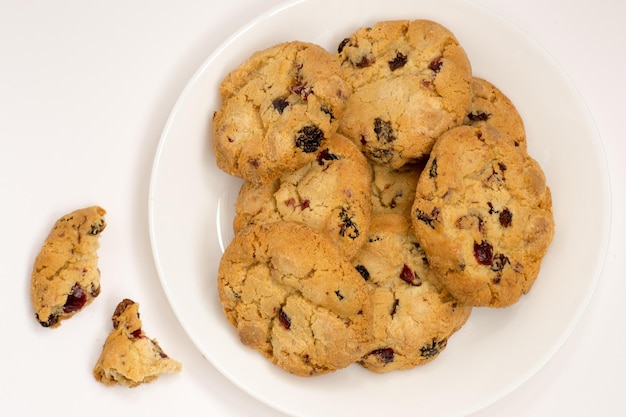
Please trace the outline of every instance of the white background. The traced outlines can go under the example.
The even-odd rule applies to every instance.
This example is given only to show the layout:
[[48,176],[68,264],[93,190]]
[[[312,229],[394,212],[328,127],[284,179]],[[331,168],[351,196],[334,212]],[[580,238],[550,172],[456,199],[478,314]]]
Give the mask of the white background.
[[[155,413],[188,414],[275,417],[282,415],[242,392],[205,361],[177,322],[161,288],[152,257],[147,216],[149,179],[159,137],[171,108],[190,77],[214,49],[244,23],[277,4],[279,0],[177,1],[148,0],[99,2],[88,0],[30,1],[0,0],[0,215],[1,223],[0,252],[3,316],[0,326],[0,416],[148,415]],[[626,380],[626,316],[622,307],[626,281],[621,263],[626,245],[625,209],[626,147],[621,127],[626,117],[626,3],[619,0],[574,1],[558,0],[477,0],[536,39],[561,65],[587,102],[603,141],[611,176],[613,225],[605,267],[594,295],[577,328],[551,361],[519,389],[474,415],[478,417],[626,415]],[[94,304],[57,330],[43,329],[34,320],[29,298],[29,279],[33,261],[54,220],[74,208],[93,204],[105,206],[109,225],[99,253],[101,269],[106,276],[106,289]],[[117,301],[126,296],[139,302],[146,333],[158,339],[165,351],[185,364],[183,372],[135,389],[109,388],[97,383],[90,374],[110,325],[110,316]],[[594,213],[589,213],[588,222],[594,222]]]

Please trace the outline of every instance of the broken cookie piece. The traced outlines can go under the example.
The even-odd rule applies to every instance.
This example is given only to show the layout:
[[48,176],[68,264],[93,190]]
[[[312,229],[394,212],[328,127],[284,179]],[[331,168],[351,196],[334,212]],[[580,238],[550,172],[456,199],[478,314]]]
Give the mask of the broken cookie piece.
[[139,305],[131,299],[124,299],[117,306],[112,318],[114,328],[108,336],[103,346],[101,354],[92,372],[96,380],[108,386],[119,385],[135,387],[143,383],[152,382],[162,374],[179,372],[182,368],[182,364],[166,355],[155,339],[151,339],[142,331],[142,323],[138,311]]
[[100,294],[100,271],[97,264],[98,260],[96,252],[99,246],[98,237],[107,225],[104,218],[106,211],[97,205],[73,211],[56,221],[43,246],[35,260],[31,278],[31,299],[35,312],[36,318],[43,327],[59,327],[62,320],[68,319],[92,302]]

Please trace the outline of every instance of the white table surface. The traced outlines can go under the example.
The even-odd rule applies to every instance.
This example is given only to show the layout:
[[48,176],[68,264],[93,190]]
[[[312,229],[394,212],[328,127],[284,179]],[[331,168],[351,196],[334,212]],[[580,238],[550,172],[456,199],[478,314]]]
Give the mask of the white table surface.
[[[176,319],[160,285],[152,255],[148,225],[148,190],[152,164],[163,125],[182,88],[211,51],[243,24],[281,1],[277,0],[180,1],[148,0],[98,2],[93,0],[0,0],[0,188],[2,195],[0,253],[3,317],[0,323],[0,416],[148,415],[185,414],[275,417],[283,415],[241,391],[202,357]],[[626,318],[623,305],[626,283],[621,259],[626,248],[625,219],[626,205],[626,149],[623,124],[626,120],[626,2],[619,0],[572,1],[568,0],[477,0],[536,39],[558,61],[582,94],[597,124],[605,148],[611,179],[613,209],[611,236],[603,274],[584,316],[563,346],[541,370],[517,390],[473,415],[477,417],[526,416],[626,416]],[[106,271],[106,290],[88,309],[53,331],[40,327],[34,319],[28,291],[32,263],[54,220],[69,210],[96,203],[108,209],[107,243],[99,250],[101,271]],[[106,387],[94,381],[91,371],[110,326],[111,309],[123,296],[138,300],[146,333],[158,339],[166,352],[183,363],[183,372],[131,390]]]

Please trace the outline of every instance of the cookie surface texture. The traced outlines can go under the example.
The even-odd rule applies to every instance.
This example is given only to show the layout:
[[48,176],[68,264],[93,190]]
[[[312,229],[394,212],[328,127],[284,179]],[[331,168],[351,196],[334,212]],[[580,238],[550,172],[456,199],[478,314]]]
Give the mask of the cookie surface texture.
[[294,41],[279,44],[256,53],[225,77],[220,87],[222,104],[213,117],[213,132],[212,141],[218,167],[230,174],[258,184],[270,182],[286,172],[292,171],[315,159],[318,151],[337,129],[338,121],[342,116],[346,100],[352,90],[345,80],[336,56],[316,44]]
[[340,43],[338,50],[338,56],[347,78],[354,90],[347,103],[345,113],[340,123],[339,132],[353,140],[369,158],[375,162],[396,168],[427,156],[437,138],[444,132],[462,123],[471,105],[471,65],[466,53],[452,32],[440,24],[427,20],[382,21],[370,28],[361,28]]
[[460,301],[476,306],[505,307],[512,304],[529,291],[537,276],[541,263],[553,238],[555,225],[553,219],[551,194],[541,167],[527,152],[513,145],[497,131],[488,127],[475,127],[463,126],[448,132],[439,139],[419,180],[412,215],[412,223],[431,266],[438,274],[443,285]]
[[415,193],[417,182],[426,161],[408,164],[396,169],[388,167],[390,166],[371,163],[372,177],[372,190],[371,194],[372,202],[372,215],[386,213],[396,213],[410,216],[411,209],[415,198]]
[[139,317],[139,304],[129,299],[124,299],[117,306],[112,317],[113,329],[108,336],[102,348],[102,352],[93,370],[93,374],[96,380],[108,386],[119,385],[134,387],[154,381],[163,374],[180,372],[182,368],[181,363],[169,357],[159,345],[156,339],[151,339],[142,331],[142,322]]
[[235,232],[250,225],[281,220],[298,221],[306,224],[328,236],[348,258],[353,257],[365,241],[371,217],[372,206],[370,197],[371,177],[367,161],[353,143],[344,137],[337,134],[330,137],[326,145],[317,152],[316,160],[293,172],[286,174],[268,184],[256,185],[250,182],[244,182],[237,199],[234,226]]
[[472,105],[470,111],[464,121],[464,125],[475,126],[486,126],[494,128],[509,139],[513,145],[526,149],[526,135],[524,123],[520,115],[512,101],[499,89],[492,83],[484,79],[478,77],[474,77],[471,84],[472,96]]
[[367,369],[379,373],[412,368],[428,363],[437,357],[446,347],[451,336],[463,326],[471,312],[471,307],[458,302],[434,280],[424,253],[414,235],[409,217],[399,213],[374,215],[368,241],[352,262],[366,280],[371,291],[374,307],[374,320],[370,350],[358,362]]
[[99,247],[99,236],[106,226],[104,216],[107,212],[99,206],[93,206],[74,211],[58,219],[53,226],[34,262],[31,278],[31,300],[37,321],[44,327],[57,328],[63,320],[68,319],[88,305],[98,296],[101,290],[97,251]]
[[218,295],[227,319],[236,328],[242,344],[260,352],[272,362],[290,373],[301,376],[312,376],[328,373],[348,366],[358,360],[366,349],[365,342],[369,339],[372,325],[372,303],[365,281],[348,260],[342,257],[336,246],[314,229],[298,222],[281,221],[272,223],[251,226],[236,234],[232,242],[228,245],[220,262],[218,273]]

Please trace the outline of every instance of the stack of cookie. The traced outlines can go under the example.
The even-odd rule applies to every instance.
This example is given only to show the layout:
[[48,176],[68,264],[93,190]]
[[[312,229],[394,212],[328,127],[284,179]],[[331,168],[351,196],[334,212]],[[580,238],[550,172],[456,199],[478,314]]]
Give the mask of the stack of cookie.
[[377,373],[413,368],[433,360],[446,346],[450,337],[466,323],[473,307],[504,307],[512,305],[531,288],[554,232],[550,193],[540,166],[528,155],[523,121],[510,100],[492,84],[473,75],[469,58],[451,31],[430,20],[383,21],[358,30],[340,42],[336,54],[311,43],[291,41],[255,53],[225,78],[220,88],[222,106],[214,113],[212,141],[218,167],[245,180],[235,206],[234,238],[221,259],[218,274],[218,293],[227,319],[237,329],[241,341],[292,374],[308,376],[332,372],[355,363]]

